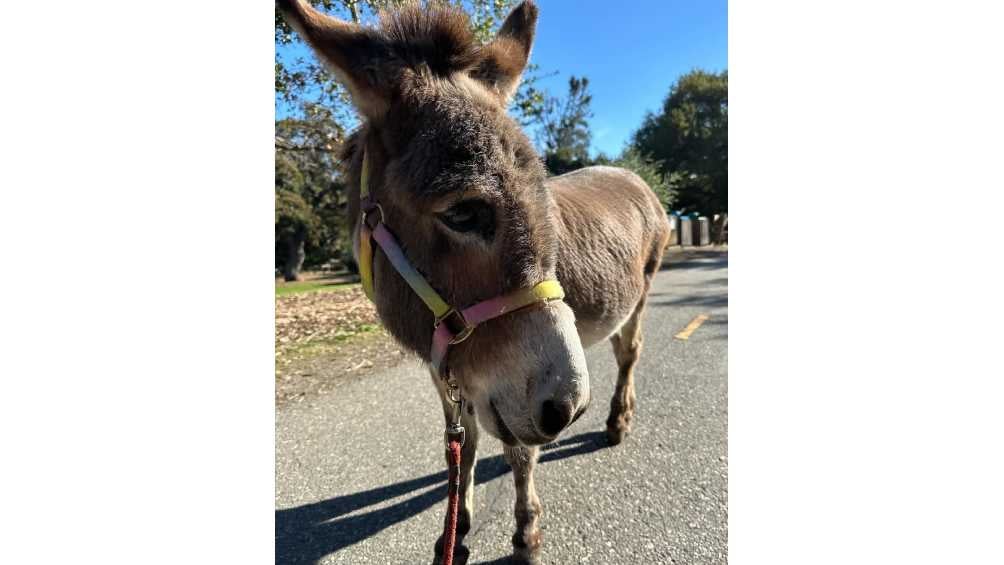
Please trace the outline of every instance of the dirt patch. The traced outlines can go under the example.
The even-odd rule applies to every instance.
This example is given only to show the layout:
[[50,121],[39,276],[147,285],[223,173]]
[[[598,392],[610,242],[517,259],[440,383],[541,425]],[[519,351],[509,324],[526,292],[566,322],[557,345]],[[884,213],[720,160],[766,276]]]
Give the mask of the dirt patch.
[[356,287],[338,291],[317,291],[276,297],[275,313],[276,340],[275,344],[277,360],[293,356],[312,343],[344,340],[355,335],[373,330],[379,324],[375,310],[360,288]]
[[322,392],[334,384],[339,377],[361,375],[395,365],[405,358],[405,354],[380,326],[375,310],[359,287],[336,291],[317,291],[276,297],[275,343],[276,397],[277,405],[303,398],[310,394]]
[[330,390],[345,379],[364,378],[382,370],[395,366],[410,357],[381,329],[338,342],[320,344],[308,354],[288,359],[281,368],[277,359],[275,390],[275,401],[277,406],[300,401]]

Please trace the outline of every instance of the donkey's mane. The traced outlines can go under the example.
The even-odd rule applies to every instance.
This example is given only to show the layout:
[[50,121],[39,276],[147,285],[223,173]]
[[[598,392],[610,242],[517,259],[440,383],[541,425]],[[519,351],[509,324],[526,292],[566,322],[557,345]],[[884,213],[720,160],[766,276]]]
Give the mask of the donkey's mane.
[[481,57],[481,46],[470,29],[468,17],[463,11],[451,6],[432,6],[428,9],[422,9],[414,3],[396,11],[381,13],[380,30],[393,56],[413,68],[424,65],[436,75],[445,76],[457,71],[468,69],[476,65]]
[[[487,44],[482,44],[472,31],[467,14],[460,8],[443,3],[430,2],[424,9],[417,1],[399,9],[380,12],[379,27],[366,28],[364,43],[369,54],[360,65],[378,75],[385,88],[395,91],[400,100],[408,100],[410,104],[423,103],[439,92],[463,93],[467,96],[473,95],[505,111],[508,101],[500,91],[505,80],[517,83],[528,56],[529,47],[521,45],[507,25]],[[358,178],[358,170],[361,166],[361,152],[369,133],[369,119],[346,138],[339,152],[339,161],[350,178]],[[524,19],[532,22],[536,16],[536,8],[531,0],[526,0]],[[474,81],[457,80],[458,75],[465,75]],[[518,25],[532,25],[523,20]],[[373,61],[384,61],[383,65]]]

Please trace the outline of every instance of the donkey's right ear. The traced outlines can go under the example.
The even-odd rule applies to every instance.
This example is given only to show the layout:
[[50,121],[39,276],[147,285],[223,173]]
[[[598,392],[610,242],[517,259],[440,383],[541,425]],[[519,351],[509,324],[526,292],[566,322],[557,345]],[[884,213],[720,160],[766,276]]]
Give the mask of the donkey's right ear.
[[528,63],[534,39],[538,10],[533,0],[525,0],[513,10],[504,22],[493,41],[484,46],[482,52],[482,61],[470,74],[498,94],[503,103],[507,104],[518,88],[521,76]]
[[277,5],[289,25],[311,46],[318,56],[334,73],[337,79],[347,87],[356,106],[366,117],[373,118],[383,115],[388,107],[389,93],[389,82],[386,72],[389,59],[387,46],[379,33],[356,24],[346,22],[317,11],[305,0],[278,0]]

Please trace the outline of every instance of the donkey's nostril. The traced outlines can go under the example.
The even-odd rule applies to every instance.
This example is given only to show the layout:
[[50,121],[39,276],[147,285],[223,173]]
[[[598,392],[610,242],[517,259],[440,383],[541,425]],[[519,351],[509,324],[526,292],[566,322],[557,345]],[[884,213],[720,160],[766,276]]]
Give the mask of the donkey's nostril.
[[563,402],[555,402],[551,400],[543,402],[540,421],[540,431],[549,436],[555,436],[565,428],[571,421],[573,414],[574,408],[571,403]]

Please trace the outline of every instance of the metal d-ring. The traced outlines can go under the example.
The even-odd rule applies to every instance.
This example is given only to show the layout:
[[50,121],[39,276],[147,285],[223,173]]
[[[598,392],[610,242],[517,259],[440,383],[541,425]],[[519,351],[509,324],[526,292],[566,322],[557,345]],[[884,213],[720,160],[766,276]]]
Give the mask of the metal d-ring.
[[373,210],[377,210],[379,212],[380,216],[378,224],[381,223],[385,223],[385,217],[384,212],[381,205],[375,202],[371,202],[369,206],[365,209],[361,211],[361,222],[367,225],[369,225],[366,221],[369,215]]
[[[462,329],[450,339],[449,345],[454,345],[462,342],[468,338],[472,333],[476,326],[470,325],[460,310],[451,307],[448,311],[441,316],[437,317],[434,324],[434,328],[436,328],[451,316],[455,316],[459,319]],[[453,330],[447,326],[452,333]]]

